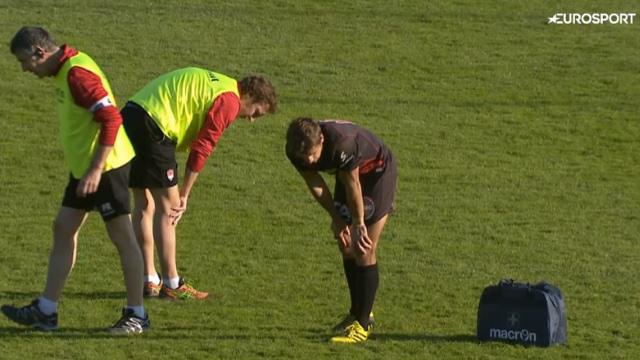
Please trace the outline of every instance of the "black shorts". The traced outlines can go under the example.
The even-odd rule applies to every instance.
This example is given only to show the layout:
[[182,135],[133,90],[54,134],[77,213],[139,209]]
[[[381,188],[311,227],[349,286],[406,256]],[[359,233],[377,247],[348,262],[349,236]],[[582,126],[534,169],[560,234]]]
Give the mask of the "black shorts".
[[[397,167],[395,159],[391,153],[385,168],[382,172],[370,174],[360,177],[363,198],[365,223],[368,226],[376,222],[386,215],[393,211],[397,182]],[[336,176],[334,195],[334,204],[336,208],[347,223],[351,224],[352,220],[346,200],[346,193],[343,185]]]
[[142,107],[132,102],[128,102],[121,112],[123,119],[123,125],[136,153],[135,157],[131,163],[131,172],[129,184],[131,188],[168,188],[178,184],[178,167],[176,159],[176,143],[165,135],[160,129],[157,124]]
[[121,215],[130,214],[130,198],[128,185],[130,168],[130,162],[125,165],[102,174],[97,191],[83,198],[76,195],[76,190],[80,180],[75,178],[70,174],[69,181],[66,187],[61,206],[84,210],[88,212],[94,209],[98,210],[104,221],[108,221]]

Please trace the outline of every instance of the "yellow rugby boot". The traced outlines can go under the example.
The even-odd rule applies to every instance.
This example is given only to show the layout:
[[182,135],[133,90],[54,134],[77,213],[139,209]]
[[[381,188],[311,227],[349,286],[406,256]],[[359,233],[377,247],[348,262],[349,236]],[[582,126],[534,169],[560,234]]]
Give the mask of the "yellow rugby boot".
[[354,321],[352,324],[347,327],[342,335],[335,336],[330,339],[330,342],[336,344],[352,344],[361,343],[365,342],[368,338],[371,332],[371,327],[369,326],[366,330],[362,327],[358,321]]

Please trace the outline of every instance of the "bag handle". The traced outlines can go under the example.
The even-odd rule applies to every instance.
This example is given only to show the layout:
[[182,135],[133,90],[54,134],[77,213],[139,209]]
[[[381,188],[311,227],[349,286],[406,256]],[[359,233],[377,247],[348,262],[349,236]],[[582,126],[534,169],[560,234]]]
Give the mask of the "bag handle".
[[[520,298],[524,296],[529,297],[533,297],[533,291],[532,287],[530,283],[517,283],[512,279],[501,279],[498,285],[502,293],[506,295],[511,295],[510,298]],[[510,292],[505,292],[506,289],[514,289],[523,290],[526,294]]]

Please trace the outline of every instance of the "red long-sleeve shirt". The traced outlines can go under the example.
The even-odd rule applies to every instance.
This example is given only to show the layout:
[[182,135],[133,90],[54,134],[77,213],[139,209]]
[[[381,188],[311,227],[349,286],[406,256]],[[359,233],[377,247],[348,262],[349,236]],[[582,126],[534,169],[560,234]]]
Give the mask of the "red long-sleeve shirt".
[[192,143],[187,163],[187,167],[193,172],[199,172],[204,166],[208,158],[213,151],[224,131],[237,118],[240,108],[240,100],[233,92],[227,92],[220,95],[215,99],[206,116],[205,121],[196,138]]
[[[118,130],[122,122],[122,118],[116,106],[100,106],[102,100],[108,97],[108,93],[104,87],[99,76],[83,68],[77,67],[72,67],[68,73],[67,80],[74,102],[79,106],[93,112],[93,120],[100,123],[100,129],[99,144],[107,146],[112,146],[115,142]],[[54,75],[58,73],[63,64],[71,57],[77,54],[77,50],[65,44],[61,46],[64,55],[60,58],[58,69],[54,72]]]

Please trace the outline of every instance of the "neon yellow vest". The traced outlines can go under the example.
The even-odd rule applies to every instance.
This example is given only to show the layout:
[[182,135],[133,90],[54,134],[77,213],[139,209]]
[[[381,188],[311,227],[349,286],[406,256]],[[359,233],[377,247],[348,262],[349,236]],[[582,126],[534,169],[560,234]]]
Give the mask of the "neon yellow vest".
[[[78,54],[68,59],[63,65],[54,79],[56,87],[56,99],[57,109],[60,125],[60,137],[63,147],[65,160],[74,178],[80,179],[88,170],[99,140],[100,124],[93,120],[93,114],[88,110],[77,105],[71,94],[67,79],[69,70],[73,67],[81,67],[99,76],[107,93],[115,107],[115,99],[107,79],[97,64],[86,54],[79,52]],[[103,171],[107,171],[124,165],[132,159],[135,154],[132,146],[122,126],[118,130],[113,149],[109,154]]]
[[175,142],[177,150],[186,150],[195,139],[205,120],[207,113],[215,99],[224,92],[232,92],[239,97],[236,80],[221,74],[199,68],[191,67],[169,72],[153,80],[131,98],[130,100],[139,105],[154,119],[164,134]]

